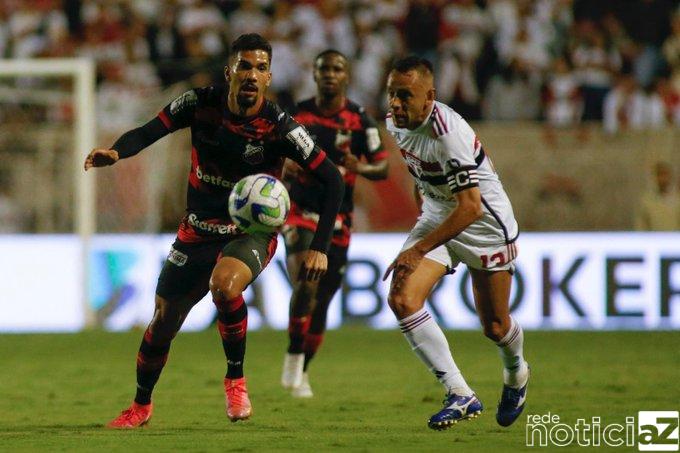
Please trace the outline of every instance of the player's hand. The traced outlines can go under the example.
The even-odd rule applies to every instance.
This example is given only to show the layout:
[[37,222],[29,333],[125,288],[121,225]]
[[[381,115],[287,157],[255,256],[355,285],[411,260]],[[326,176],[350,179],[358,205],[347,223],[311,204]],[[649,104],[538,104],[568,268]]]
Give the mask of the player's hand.
[[307,250],[304,260],[298,275],[298,280],[303,281],[305,280],[310,281],[315,281],[321,278],[326,273],[328,266],[327,254],[314,250]]
[[425,253],[414,246],[402,251],[387,269],[383,277],[384,282],[394,270],[394,278],[398,278],[400,280],[404,280],[412,273],[413,273],[420,263],[425,255]]
[[360,170],[361,162],[356,155],[350,153],[346,153],[342,158],[341,165],[345,167],[349,172],[359,174]]
[[296,179],[304,172],[304,169],[298,164],[294,161],[290,159],[286,159],[283,168],[281,180],[285,180]]
[[108,149],[96,148],[91,151],[86,158],[84,164],[84,170],[86,171],[93,167],[100,167],[109,166],[115,164],[119,159],[119,155],[117,151],[112,149]]

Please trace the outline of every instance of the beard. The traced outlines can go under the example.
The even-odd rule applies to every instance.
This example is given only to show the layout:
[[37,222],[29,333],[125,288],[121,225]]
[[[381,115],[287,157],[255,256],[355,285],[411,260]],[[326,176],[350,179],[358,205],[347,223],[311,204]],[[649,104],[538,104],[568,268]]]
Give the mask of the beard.
[[243,94],[238,94],[236,99],[239,106],[243,108],[248,108],[253,106],[256,104],[258,97],[256,96],[247,96]]

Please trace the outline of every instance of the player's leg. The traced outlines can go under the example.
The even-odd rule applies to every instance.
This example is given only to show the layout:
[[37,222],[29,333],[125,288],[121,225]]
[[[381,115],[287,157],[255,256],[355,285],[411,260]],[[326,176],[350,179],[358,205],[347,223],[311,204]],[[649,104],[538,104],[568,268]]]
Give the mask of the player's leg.
[[227,370],[224,381],[226,397],[227,415],[233,421],[250,418],[252,409],[248,396],[243,370],[246,346],[247,318],[247,308],[242,294],[245,289],[266,266],[273,255],[276,247],[276,236],[255,234],[247,235],[231,240],[222,250],[221,256],[214,268],[210,280],[210,288],[218,313],[218,327],[227,362]]
[[328,308],[336,292],[340,287],[345,273],[347,261],[347,247],[331,245],[328,256],[328,269],[325,275],[320,279],[316,293],[316,302],[311,314],[311,320],[308,331],[304,338],[303,346],[304,360],[302,383],[291,392],[294,397],[308,398],[313,396],[308,371],[309,364],[316,354],[323,341],[326,325]]
[[485,335],[497,344],[504,368],[503,372],[504,384],[503,392],[497,413],[497,422],[505,427],[513,423],[523,410],[526,394],[529,371],[528,365],[523,356],[523,332],[521,326],[509,315],[509,301],[512,279],[511,270],[488,271],[470,268],[475,304]]
[[316,303],[315,297],[319,282],[299,281],[297,277],[304,259],[304,252],[308,249],[314,234],[311,230],[295,226],[288,226],[283,233],[285,241],[287,257],[287,268],[293,289],[290,302],[288,334],[289,342],[282,370],[281,383],[284,388],[291,389],[298,387],[302,383],[303,377],[304,355],[303,346],[311,321],[311,313]]
[[154,315],[144,334],[138,351],[136,365],[137,389],[133,404],[118,417],[109,423],[108,427],[121,428],[133,428],[144,425],[151,416],[152,409],[151,398],[155,386],[159,379],[168,357],[171,342],[177,333],[190,310],[208,291],[208,283],[213,261],[220,248],[207,244],[187,244],[176,240],[159,276],[156,292]]
[[475,417],[482,409],[482,405],[464,379],[452,356],[447,339],[440,327],[424,307],[424,302],[437,281],[447,274],[447,267],[440,262],[432,260],[426,256],[412,274],[404,281],[399,281],[399,274],[394,275],[388,299],[389,304],[399,321],[400,328],[415,353],[446,389],[447,393],[443,408],[428,420],[428,426],[433,429],[446,429],[462,419]]

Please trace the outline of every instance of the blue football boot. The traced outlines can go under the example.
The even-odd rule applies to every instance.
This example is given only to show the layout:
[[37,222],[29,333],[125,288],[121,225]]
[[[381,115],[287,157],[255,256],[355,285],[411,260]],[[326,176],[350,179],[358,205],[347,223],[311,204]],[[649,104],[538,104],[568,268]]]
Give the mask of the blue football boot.
[[444,408],[432,416],[428,421],[428,427],[435,430],[444,430],[449,428],[461,420],[473,418],[477,417],[483,409],[482,404],[475,394],[468,396],[460,396],[453,394],[449,394],[443,402]]
[[497,408],[496,419],[499,425],[506,427],[511,425],[520,415],[524,408],[526,400],[528,383],[528,377],[527,382],[519,389],[514,388],[504,385],[500,401]]

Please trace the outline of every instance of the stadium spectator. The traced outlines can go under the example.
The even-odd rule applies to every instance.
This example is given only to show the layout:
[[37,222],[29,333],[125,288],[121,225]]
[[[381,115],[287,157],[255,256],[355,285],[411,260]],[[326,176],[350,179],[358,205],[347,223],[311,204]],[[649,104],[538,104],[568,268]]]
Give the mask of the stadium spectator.
[[642,194],[641,198],[638,203],[634,223],[635,229],[642,231],[680,231],[680,197],[674,185],[674,180],[671,166],[666,162],[657,162],[653,169],[653,187],[649,190]]
[[662,99],[652,86],[642,89],[638,87],[634,78],[630,75],[622,75],[616,87],[606,97],[604,104],[604,128],[609,133],[614,133],[628,129],[658,128],[667,124],[665,106]]
[[540,82],[529,75],[517,60],[513,60],[510,65],[504,68],[501,74],[494,76],[490,82],[486,92],[483,107],[483,118],[489,120],[537,120],[540,113]]
[[668,65],[673,68],[680,68],[680,10],[674,14],[672,21],[672,34],[669,35],[664,42],[662,47],[664,56]]
[[612,76],[621,66],[621,57],[617,49],[607,47],[604,35],[594,22],[586,22],[581,25],[581,38],[570,56],[580,80],[584,101],[583,120],[601,120],[603,115],[602,111],[604,100],[612,85]]

